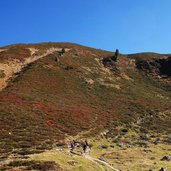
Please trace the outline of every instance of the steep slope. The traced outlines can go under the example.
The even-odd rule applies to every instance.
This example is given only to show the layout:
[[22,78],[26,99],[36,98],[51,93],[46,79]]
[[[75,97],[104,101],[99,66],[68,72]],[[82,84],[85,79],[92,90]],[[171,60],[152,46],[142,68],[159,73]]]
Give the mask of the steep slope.
[[[38,153],[51,148],[53,144],[62,140],[69,136],[73,136],[85,131],[85,135],[90,137],[101,133],[102,131],[107,130],[107,136],[114,137],[117,133],[119,127],[123,130],[127,131],[131,129],[139,133],[157,133],[168,134],[171,130],[170,125],[171,119],[170,115],[171,111],[171,95],[164,85],[158,85],[157,76],[153,77],[150,73],[154,73],[159,76],[165,67],[165,63],[157,69],[144,68],[149,61],[155,62],[165,59],[169,66],[170,59],[166,56],[157,54],[144,54],[120,55],[116,62],[111,59],[114,53],[90,48],[68,43],[42,43],[44,44],[20,45],[14,45],[1,48],[0,57],[0,85],[3,89],[0,93],[0,152],[2,161],[12,153],[17,155],[24,154]],[[163,71],[168,73],[166,78],[170,79],[170,70]]]
[[171,56],[169,55],[164,55],[157,58],[152,58],[148,60],[146,60],[142,59],[142,58],[137,61],[137,68],[138,68],[144,72],[147,77],[154,81],[159,83],[160,86],[164,86],[165,88],[169,89],[171,84],[171,68],[170,70],[171,62]]

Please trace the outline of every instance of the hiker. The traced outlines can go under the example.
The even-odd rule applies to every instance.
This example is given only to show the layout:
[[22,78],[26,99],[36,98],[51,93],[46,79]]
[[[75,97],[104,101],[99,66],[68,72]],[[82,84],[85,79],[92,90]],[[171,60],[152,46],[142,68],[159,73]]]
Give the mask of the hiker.
[[85,142],[84,141],[82,148],[83,146],[83,153],[89,153],[90,150],[89,145],[86,139]]
[[88,146],[89,146],[87,140],[85,140],[85,144]]
[[70,145],[70,153],[73,153],[75,146],[74,142],[73,141]]
[[83,147],[83,153],[86,153],[87,146],[84,142]]

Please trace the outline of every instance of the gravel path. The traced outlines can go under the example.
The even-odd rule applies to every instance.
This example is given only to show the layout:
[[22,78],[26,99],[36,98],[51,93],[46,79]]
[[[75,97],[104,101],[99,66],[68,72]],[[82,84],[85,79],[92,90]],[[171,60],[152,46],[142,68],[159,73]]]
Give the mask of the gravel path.
[[87,155],[84,155],[86,159],[90,160],[91,161],[97,165],[104,171],[106,170],[98,163],[100,163],[105,164],[107,167],[115,171],[121,171],[113,167],[108,163],[102,160],[96,158],[90,157],[92,156],[85,154]]

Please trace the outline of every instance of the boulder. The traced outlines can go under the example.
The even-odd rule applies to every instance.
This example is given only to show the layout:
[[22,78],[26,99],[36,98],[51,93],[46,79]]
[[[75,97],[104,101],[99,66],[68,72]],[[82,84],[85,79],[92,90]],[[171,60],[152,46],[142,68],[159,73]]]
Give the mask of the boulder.
[[165,156],[160,160],[163,161],[171,161],[171,156]]
[[109,147],[106,145],[99,145],[99,148],[106,149]]
[[163,167],[158,171],[167,171],[167,168],[163,168]]
[[146,141],[139,141],[141,142],[136,142],[136,146],[137,145],[140,147],[148,148],[149,147]]
[[149,136],[147,134],[144,134],[140,135],[141,140],[145,140],[145,141],[149,140]]
[[67,163],[72,166],[76,166],[78,163],[78,162],[71,160],[73,161],[68,161]]

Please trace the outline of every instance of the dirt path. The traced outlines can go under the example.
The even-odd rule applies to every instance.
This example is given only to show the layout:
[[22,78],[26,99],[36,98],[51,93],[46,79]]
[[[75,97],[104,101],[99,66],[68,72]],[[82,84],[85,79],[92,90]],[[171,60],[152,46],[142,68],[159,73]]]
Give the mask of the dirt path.
[[[82,156],[86,157],[85,158],[89,160],[95,164],[100,168],[101,168],[102,171],[106,171],[104,167],[103,166],[98,163],[100,163],[107,166],[109,168],[114,171],[120,171],[120,170],[113,167],[108,163],[102,160],[95,158],[94,158],[91,156],[87,154],[86,154]],[[89,132],[88,130],[85,134],[85,132],[73,137],[72,135],[72,137],[70,136],[65,139],[65,142],[68,143],[72,141],[74,138],[74,140],[79,139],[81,139],[82,136]]]
[[103,171],[105,171],[105,168],[104,170],[103,165],[102,167],[99,163],[105,164],[107,167],[115,171],[121,171],[113,167],[108,163],[104,161],[100,160],[96,158],[90,157],[92,156],[85,154],[87,155],[84,155],[86,159],[87,159],[99,166]]
[[95,160],[90,156],[89,155],[85,155],[85,158],[89,160],[97,165],[98,165],[99,169],[100,167],[102,171],[105,171],[105,169]]

